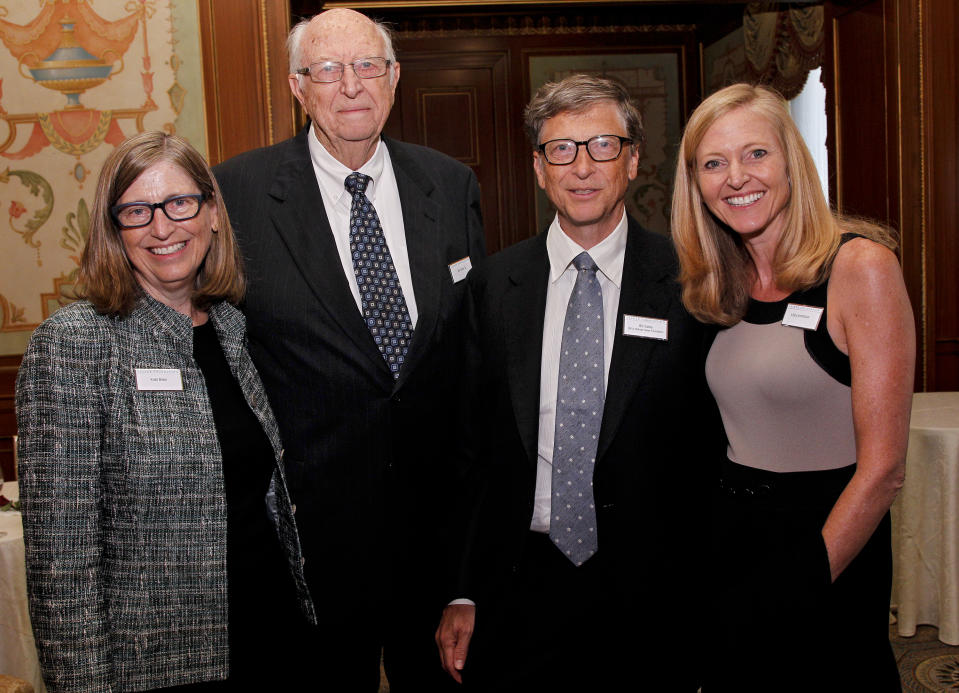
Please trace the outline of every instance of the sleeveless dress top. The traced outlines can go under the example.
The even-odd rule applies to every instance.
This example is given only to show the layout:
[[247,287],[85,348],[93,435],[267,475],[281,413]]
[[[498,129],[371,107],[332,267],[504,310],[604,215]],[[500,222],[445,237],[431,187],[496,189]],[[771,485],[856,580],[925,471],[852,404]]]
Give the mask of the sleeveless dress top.
[[[706,361],[706,374],[709,386],[718,404],[728,439],[727,458],[740,465],[775,472],[795,472],[836,469],[856,463],[848,357],[835,346],[826,329],[826,299],[828,282],[809,290],[795,293],[780,301],[764,302],[751,299],[743,320],[717,334]],[[781,324],[789,303],[823,307],[816,330]]]

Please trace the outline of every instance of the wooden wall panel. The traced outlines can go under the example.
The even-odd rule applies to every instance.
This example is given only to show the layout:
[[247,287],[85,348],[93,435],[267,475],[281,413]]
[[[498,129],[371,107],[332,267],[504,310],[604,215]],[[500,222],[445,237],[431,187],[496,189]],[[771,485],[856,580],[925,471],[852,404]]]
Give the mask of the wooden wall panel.
[[835,168],[834,188],[836,207],[842,212],[870,217],[898,227],[898,220],[890,205],[897,199],[888,188],[890,179],[895,180],[890,168],[889,151],[886,145],[890,127],[885,98],[888,77],[884,71],[886,50],[884,39],[886,24],[882,0],[874,1],[851,11],[837,13],[833,20],[833,92],[835,125],[830,150],[834,154]]
[[959,58],[959,9],[953,0],[932,0],[924,3],[922,21],[925,94],[923,118],[928,175],[927,298],[931,341],[930,380],[939,390],[959,390],[959,281],[956,276],[959,265],[959,137],[957,131],[959,120],[959,101],[957,65]]
[[401,140],[429,146],[456,158],[472,168],[480,183],[485,236],[490,251],[504,247],[515,240],[504,233],[509,227],[509,202],[504,195],[512,179],[508,158],[509,144],[506,99],[506,60],[503,51],[420,52],[411,50],[402,52],[401,75],[397,90],[397,100],[385,131]]
[[900,254],[907,290],[911,298],[916,321],[917,347],[916,390],[925,390],[934,380],[929,379],[929,338],[926,300],[925,253],[928,228],[926,217],[926,170],[923,151],[923,130],[920,126],[922,110],[922,84],[920,51],[919,10],[918,2],[899,2],[895,0],[883,0],[890,27],[886,34],[887,53],[885,74],[889,83],[886,93],[886,107],[897,127],[892,128],[893,139],[886,147],[898,156],[898,184],[899,224],[894,226],[900,231]]
[[916,390],[959,390],[959,283],[955,279],[959,263],[959,208],[959,159],[957,68],[959,57],[959,10],[954,0],[876,0],[849,2],[837,0],[828,3],[826,72],[833,76],[832,89],[827,90],[827,108],[833,123],[828,143],[835,186],[835,202],[841,211],[865,215],[882,220],[900,232],[903,271],[917,321],[918,354]]
[[286,139],[293,134],[294,119],[291,94],[287,83],[288,63],[285,46],[285,39],[290,27],[289,3],[285,0],[231,0],[227,3],[202,0],[199,4],[204,70],[204,85],[208,127],[208,150],[211,163],[217,163],[238,153]]

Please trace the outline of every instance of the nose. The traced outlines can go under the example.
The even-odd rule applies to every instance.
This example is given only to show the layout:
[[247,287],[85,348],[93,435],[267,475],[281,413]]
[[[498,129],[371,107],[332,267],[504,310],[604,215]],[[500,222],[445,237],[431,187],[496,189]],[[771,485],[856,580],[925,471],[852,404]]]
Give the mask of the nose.
[[152,236],[161,240],[168,238],[176,229],[177,222],[171,221],[161,209],[155,209],[150,232]]
[[570,165],[575,175],[582,178],[588,177],[594,170],[594,161],[586,149],[586,145],[577,145],[577,156]]
[[737,189],[740,188],[750,180],[750,177],[745,167],[739,162],[734,160],[729,164],[727,177],[727,181],[730,186]]
[[340,81],[341,90],[343,94],[350,98],[355,98],[364,88],[362,84],[362,80],[357,76],[351,65],[345,66],[343,75]]

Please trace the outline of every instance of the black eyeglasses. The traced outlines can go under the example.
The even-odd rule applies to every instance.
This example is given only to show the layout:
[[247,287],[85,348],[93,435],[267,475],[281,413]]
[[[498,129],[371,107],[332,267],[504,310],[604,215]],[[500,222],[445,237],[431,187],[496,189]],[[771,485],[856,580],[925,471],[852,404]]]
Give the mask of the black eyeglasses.
[[[344,75],[346,64],[336,61],[320,61],[295,70],[295,74],[308,75],[313,83],[330,83],[340,81]],[[381,57],[368,57],[355,60],[350,64],[358,78],[365,79],[370,79],[382,76],[386,73],[392,61]]]
[[127,229],[145,227],[151,223],[156,209],[162,209],[167,218],[173,221],[185,221],[196,217],[199,213],[203,203],[209,197],[204,193],[173,196],[161,202],[156,203],[136,202],[126,203],[113,206],[110,210],[115,221],[123,229]]
[[597,135],[585,141],[577,141],[570,139],[556,139],[548,141],[539,145],[538,149],[545,157],[548,163],[555,165],[567,165],[573,163],[577,157],[580,146],[585,146],[590,157],[597,162],[604,162],[617,159],[621,153],[623,144],[633,144],[633,139],[614,135]]

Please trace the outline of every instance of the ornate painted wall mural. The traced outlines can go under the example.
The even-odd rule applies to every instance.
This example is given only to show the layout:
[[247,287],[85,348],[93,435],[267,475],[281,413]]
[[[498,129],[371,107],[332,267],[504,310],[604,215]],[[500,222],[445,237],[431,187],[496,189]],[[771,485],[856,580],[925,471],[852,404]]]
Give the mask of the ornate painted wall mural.
[[21,354],[34,327],[70,298],[86,236],[97,174],[110,150],[130,135],[150,128],[180,133],[205,152],[202,80],[196,0],[0,0],[0,277],[0,354]]

